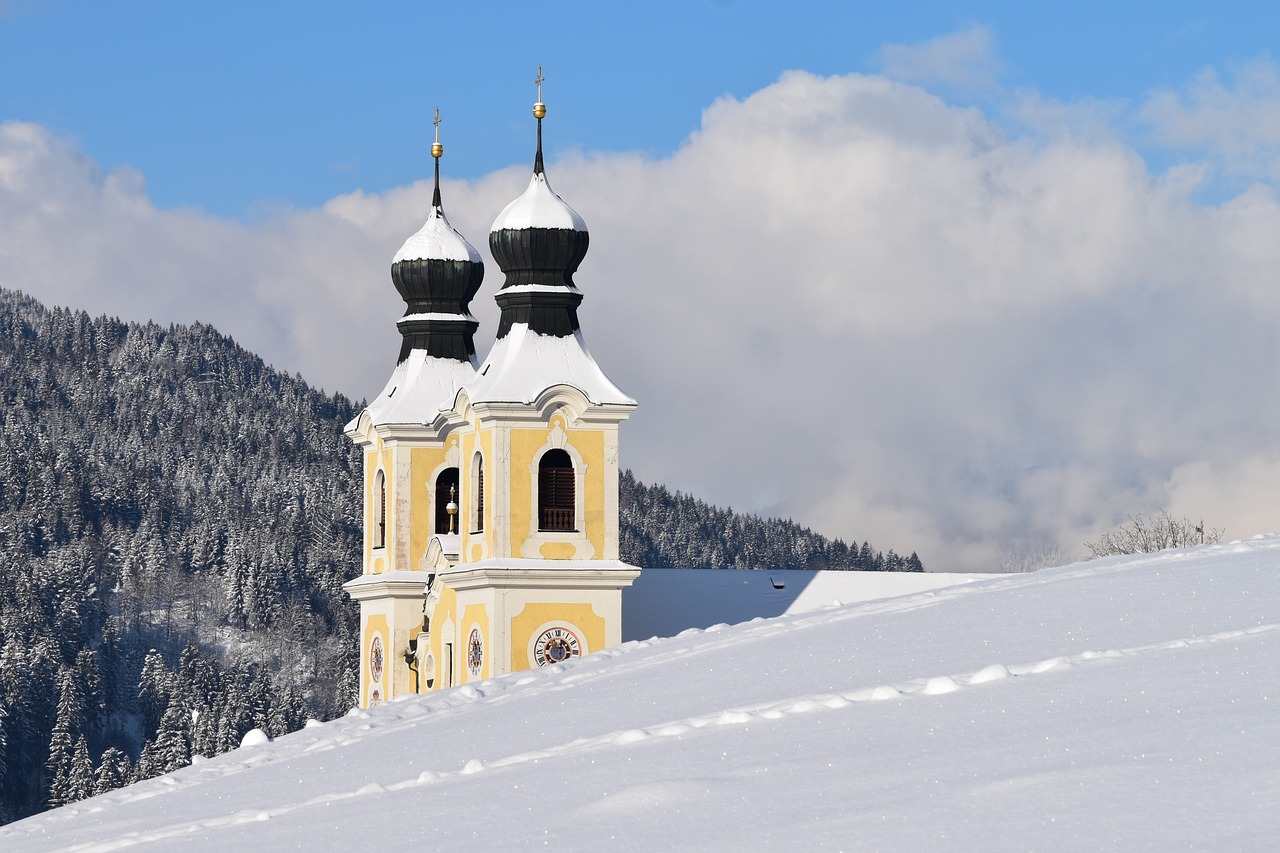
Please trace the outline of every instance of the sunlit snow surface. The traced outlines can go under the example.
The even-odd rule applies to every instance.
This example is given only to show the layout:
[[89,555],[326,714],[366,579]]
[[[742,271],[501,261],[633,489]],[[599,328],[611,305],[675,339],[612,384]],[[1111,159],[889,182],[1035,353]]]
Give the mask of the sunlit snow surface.
[[491,233],[508,229],[519,230],[534,228],[543,228],[587,231],[587,226],[581,216],[552,190],[544,173],[534,173],[524,193],[508,204],[495,220],[491,228]]
[[363,411],[344,428],[350,432],[357,427],[363,414],[367,412],[373,424],[420,424],[431,423],[441,410],[452,406],[459,389],[476,377],[476,366],[472,363],[430,356],[425,350],[415,349],[395,367],[391,377],[381,393]]
[[450,223],[442,209],[433,207],[429,213],[426,221],[420,230],[408,238],[393,258],[393,265],[405,260],[432,259],[466,261],[478,264],[482,259],[476,250]]
[[466,388],[471,402],[515,402],[532,403],[551,386],[562,384],[577,388],[594,404],[635,406],[635,402],[609,380],[587,349],[580,330],[565,336],[546,335],[532,331],[527,323],[514,323],[505,335],[497,339],[475,378]]
[[356,850],[382,848],[433,850],[1273,850],[1280,823],[1280,537],[1191,550],[1100,561],[625,645],[574,662],[385,705],[0,829],[2,850]]

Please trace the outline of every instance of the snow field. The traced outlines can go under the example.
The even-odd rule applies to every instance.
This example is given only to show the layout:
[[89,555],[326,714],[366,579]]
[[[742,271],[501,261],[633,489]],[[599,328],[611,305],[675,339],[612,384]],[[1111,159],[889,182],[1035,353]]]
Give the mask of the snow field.
[[1267,849],[1280,825],[1280,720],[1273,697],[1280,675],[1280,538],[1089,563],[889,599],[625,644],[577,661],[384,705],[0,829],[4,850],[235,849],[361,849],[371,836],[428,849],[692,850],[725,849],[906,850]]

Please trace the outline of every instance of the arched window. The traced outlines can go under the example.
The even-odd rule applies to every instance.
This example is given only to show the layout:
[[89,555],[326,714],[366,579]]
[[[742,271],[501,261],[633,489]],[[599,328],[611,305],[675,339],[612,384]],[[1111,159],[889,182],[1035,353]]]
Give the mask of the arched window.
[[374,514],[373,548],[385,548],[386,538],[386,492],[385,475],[382,470],[378,470],[375,477],[374,492]]
[[539,529],[550,531],[571,531],[575,529],[575,477],[571,458],[564,450],[554,449],[544,454],[539,463],[538,492]]
[[472,476],[472,492],[474,496],[472,515],[472,532],[482,532],[484,528],[484,469],[482,456],[478,453],[473,457]]
[[[456,516],[456,507],[458,499],[459,473],[458,468],[447,468],[437,477],[435,489],[435,516],[434,533],[439,534],[458,533],[458,525],[453,520]],[[455,514],[452,519],[447,509],[450,503],[455,504]]]

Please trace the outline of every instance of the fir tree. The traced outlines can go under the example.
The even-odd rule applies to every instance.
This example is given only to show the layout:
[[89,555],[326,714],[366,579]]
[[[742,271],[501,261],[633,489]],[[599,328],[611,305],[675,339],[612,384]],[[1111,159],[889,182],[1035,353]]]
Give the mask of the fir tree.
[[85,739],[82,735],[77,741],[70,767],[62,794],[64,803],[73,803],[93,796],[95,785],[95,773],[93,764],[88,751],[88,747]]
[[128,781],[132,773],[132,768],[127,755],[116,747],[109,747],[103,752],[99,764],[94,785],[93,794],[98,795],[123,787]]

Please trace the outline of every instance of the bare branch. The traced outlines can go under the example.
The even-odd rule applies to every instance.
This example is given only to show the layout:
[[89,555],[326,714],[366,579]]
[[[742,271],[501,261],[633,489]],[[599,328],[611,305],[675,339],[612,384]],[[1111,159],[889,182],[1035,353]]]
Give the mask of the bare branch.
[[1129,516],[1127,522],[1104,533],[1098,540],[1084,543],[1093,558],[1125,554],[1150,553],[1170,548],[1182,548],[1220,542],[1224,529],[1208,527],[1202,518],[1198,523],[1187,518],[1178,519],[1171,516],[1167,510],[1162,509],[1150,518],[1139,515]]

